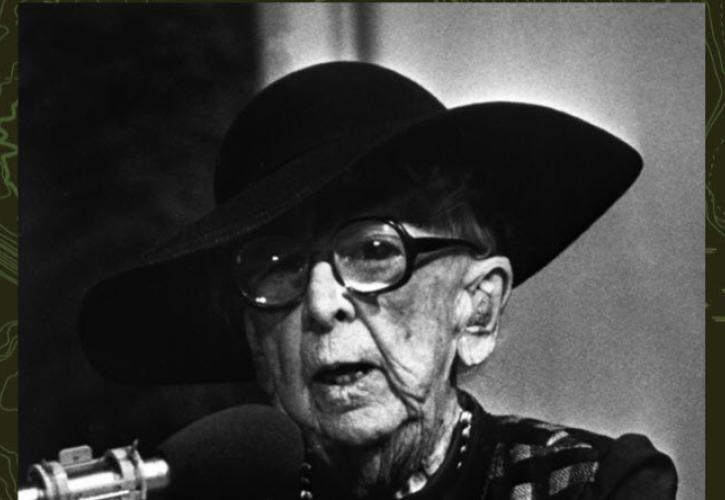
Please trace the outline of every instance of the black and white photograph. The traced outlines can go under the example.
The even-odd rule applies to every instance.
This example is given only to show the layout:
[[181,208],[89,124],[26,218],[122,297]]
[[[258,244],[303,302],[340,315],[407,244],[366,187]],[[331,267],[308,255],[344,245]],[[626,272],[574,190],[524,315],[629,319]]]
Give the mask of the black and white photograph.
[[265,499],[368,500],[705,499],[705,4],[245,3],[241,4],[24,4],[19,7],[19,228],[19,467],[21,500]]

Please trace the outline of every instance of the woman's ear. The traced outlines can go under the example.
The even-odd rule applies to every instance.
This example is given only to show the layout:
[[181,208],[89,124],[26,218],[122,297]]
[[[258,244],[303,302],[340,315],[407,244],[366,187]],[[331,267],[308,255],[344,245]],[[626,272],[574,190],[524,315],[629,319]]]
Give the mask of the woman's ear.
[[244,312],[243,314],[246,339],[250,349],[252,356],[257,382],[264,392],[270,396],[274,393],[274,383],[270,373],[265,356],[253,323],[248,313]]
[[502,256],[496,256],[482,260],[472,260],[464,275],[462,300],[465,301],[464,313],[460,319],[460,334],[457,346],[457,353],[460,360],[467,366],[473,366],[481,363],[487,359],[493,351],[495,346],[499,327],[500,318],[511,293],[513,278],[513,273],[509,259]]

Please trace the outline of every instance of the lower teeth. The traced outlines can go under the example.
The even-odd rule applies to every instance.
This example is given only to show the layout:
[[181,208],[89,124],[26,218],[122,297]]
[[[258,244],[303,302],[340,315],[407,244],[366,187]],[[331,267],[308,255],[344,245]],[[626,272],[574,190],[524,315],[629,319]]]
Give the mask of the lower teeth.
[[349,374],[342,375],[338,375],[327,378],[327,382],[336,385],[345,385],[353,382],[363,376],[364,372],[362,371],[356,371],[356,372]]

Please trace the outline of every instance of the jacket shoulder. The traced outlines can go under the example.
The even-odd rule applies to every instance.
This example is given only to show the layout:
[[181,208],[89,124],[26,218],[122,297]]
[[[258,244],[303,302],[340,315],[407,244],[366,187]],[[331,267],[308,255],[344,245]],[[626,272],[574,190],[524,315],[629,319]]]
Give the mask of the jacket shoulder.
[[656,450],[648,438],[641,435],[627,434],[615,439],[588,431],[515,416],[490,417],[489,442],[492,452],[488,476],[487,499],[508,498],[525,499],[529,498],[572,499],[588,500],[601,499],[627,500],[632,499],[675,499],[677,476],[671,460],[664,454]]

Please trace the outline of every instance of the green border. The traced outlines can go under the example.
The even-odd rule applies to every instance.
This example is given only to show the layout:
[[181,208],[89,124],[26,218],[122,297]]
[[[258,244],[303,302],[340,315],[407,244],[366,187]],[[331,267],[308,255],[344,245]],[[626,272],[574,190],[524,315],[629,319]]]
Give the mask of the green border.
[[725,432],[721,424],[725,421],[725,406],[722,396],[725,377],[725,364],[721,361],[725,350],[725,209],[725,168],[722,155],[725,151],[725,121],[722,116],[725,102],[725,0],[711,0],[706,3],[706,185],[706,388],[706,497],[713,499],[725,498],[725,485],[718,474],[725,470],[725,459],[718,450],[725,442]]
[[17,21],[17,1],[0,0],[0,500],[15,498],[18,485],[17,424],[18,409],[17,372],[18,357],[17,352],[17,335],[18,229],[17,217],[18,203],[17,174],[17,106],[18,102]]
[[[706,204],[706,254],[707,276],[706,291],[707,381],[707,473],[706,490],[708,499],[725,499],[725,483],[717,475],[725,470],[725,459],[721,451],[725,444],[725,407],[722,382],[725,378],[725,363],[716,358],[725,352],[725,169],[721,155],[725,154],[725,121],[722,114],[725,109],[725,0],[707,0],[706,5],[706,38],[707,52],[706,67],[707,89],[706,112],[706,161],[707,175]],[[18,234],[17,141],[18,70],[17,41],[18,21],[17,12],[18,0],[0,0],[0,500],[15,498],[17,486],[17,408],[18,404],[17,383],[17,331]]]

